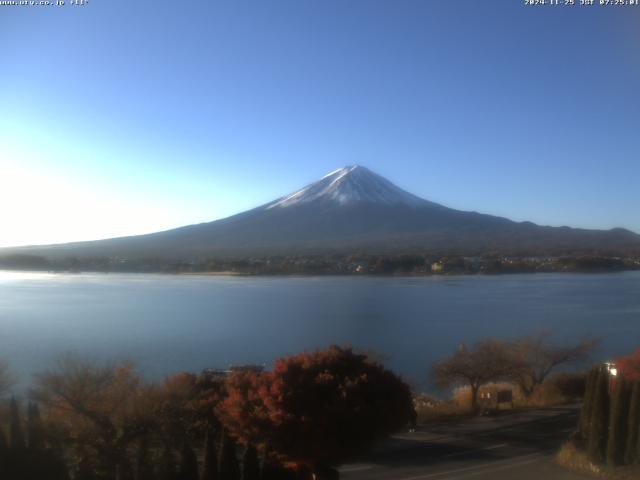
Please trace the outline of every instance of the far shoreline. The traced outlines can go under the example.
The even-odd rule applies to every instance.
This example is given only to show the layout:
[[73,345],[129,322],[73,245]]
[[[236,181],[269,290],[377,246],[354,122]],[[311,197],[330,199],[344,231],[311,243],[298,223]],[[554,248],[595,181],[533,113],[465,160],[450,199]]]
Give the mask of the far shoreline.
[[240,278],[244,277],[275,278],[326,278],[330,277],[351,278],[443,278],[466,277],[486,277],[517,276],[521,275],[532,276],[549,274],[606,275],[640,271],[640,268],[636,268],[601,270],[574,270],[552,271],[520,271],[498,272],[484,272],[418,273],[407,272],[381,273],[370,272],[362,273],[342,273],[338,272],[316,273],[288,273],[284,272],[272,273],[243,272],[229,271],[176,272],[150,271],[130,271],[80,270],[73,271],[67,270],[44,270],[12,269],[0,268],[0,273],[48,274],[53,275],[81,275],[85,274],[114,275],[152,275],[172,277],[235,277]]

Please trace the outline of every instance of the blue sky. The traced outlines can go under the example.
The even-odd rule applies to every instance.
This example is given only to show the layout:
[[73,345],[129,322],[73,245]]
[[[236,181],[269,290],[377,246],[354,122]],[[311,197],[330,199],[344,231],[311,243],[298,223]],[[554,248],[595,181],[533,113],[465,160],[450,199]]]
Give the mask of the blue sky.
[[149,232],[224,217],[272,200],[347,164],[363,164],[415,194],[457,208],[485,212],[543,224],[606,228],[621,226],[640,232],[640,160],[640,49],[640,7],[524,6],[520,1],[370,0],[169,1],[91,0],[87,6],[41,7],[0,7],[0,142],[2,245],[61,242]]

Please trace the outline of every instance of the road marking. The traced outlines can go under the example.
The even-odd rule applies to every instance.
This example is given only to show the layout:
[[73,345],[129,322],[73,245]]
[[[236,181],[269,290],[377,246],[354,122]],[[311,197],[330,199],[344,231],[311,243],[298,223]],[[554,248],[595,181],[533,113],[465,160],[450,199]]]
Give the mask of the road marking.
[[521,461],[535,457],[532,462],[537,460],[543,456],[539,453],[534,453],[525,455],[511,459],[480,465],[475,465],[470,467],[428,474],[404,478],[400,480],[421,480],[458,473],[468,472],[482,469],[484,474],[487,468],[491,469],[491,467],[497,468],[497,466],[504,466],[507,468],[514,466],[518,466]]
[[374,468],[374,465],[364,465],[360,466],[356,466],[343,468],[338,468],[339,472],[343,473],[360,471],[367,470]]
[[436,443],[446,441],[453,441],[458,440],[461,435],[451,434],[435,434],[424,432],[420,436],[416,435],[394,435],[391,439],[405,440],[423,443]]

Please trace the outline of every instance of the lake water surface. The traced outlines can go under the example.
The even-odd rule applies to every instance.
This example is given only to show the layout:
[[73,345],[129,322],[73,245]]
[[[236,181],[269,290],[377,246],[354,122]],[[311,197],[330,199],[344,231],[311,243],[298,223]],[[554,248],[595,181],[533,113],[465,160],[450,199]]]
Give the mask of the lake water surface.
[[374,350],[386,357],[386,364],[415,384],[424,386],[431,362],[452,352],[461,341],[469,343],[486,336],[508,338],[550,328],[561,342],[592,334],[604,339],[598,357],[603,359],[630,351],[640,345],[640,272],[605,274],[546,274],[490,276],[380,277],[242,277],[149,275],[137,274],[44,274],[0,272],[0,358],[7,359],[26,384],[33,372],[46,368],[58,353],[70,351],[103,359],[129,358],[135,360],[152,379],[180,370],[198,371],[207,367],[223,367],[236,363],[271,363],[275,357],[336,343]]

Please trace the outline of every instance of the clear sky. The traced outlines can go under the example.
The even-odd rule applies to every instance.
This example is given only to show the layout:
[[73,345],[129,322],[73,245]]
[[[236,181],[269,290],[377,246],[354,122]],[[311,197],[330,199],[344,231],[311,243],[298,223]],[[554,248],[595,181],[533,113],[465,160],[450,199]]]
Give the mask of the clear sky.
[[525,6],[521,0],[195,0],[191,1],[91,0],[84,6],[60,6],[0,6],[0,245],[48,243],[135,234],[222,218],[279,197],[345,164],[363,164],[417,195],[451,206],[545,224],[605,228],[620,226],[640,232],[640,7]]

